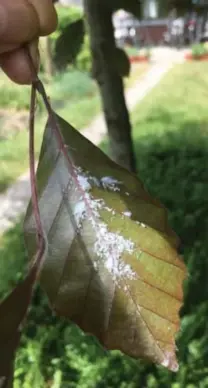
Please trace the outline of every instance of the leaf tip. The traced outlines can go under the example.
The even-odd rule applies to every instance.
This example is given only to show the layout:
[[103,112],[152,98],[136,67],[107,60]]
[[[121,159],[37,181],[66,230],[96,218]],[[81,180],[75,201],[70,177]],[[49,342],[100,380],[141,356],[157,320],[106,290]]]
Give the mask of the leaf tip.
[[175,357],[175,354],[171,352],[166,352],[163,360],[161,363],[161,365],[167,368],[171,371],[173,372],[177,372],[179,369],[179,365]]

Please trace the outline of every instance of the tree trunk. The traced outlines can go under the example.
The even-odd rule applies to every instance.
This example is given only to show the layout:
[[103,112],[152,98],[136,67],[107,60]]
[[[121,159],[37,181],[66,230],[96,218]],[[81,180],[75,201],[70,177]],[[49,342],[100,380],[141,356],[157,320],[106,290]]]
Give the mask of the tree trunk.
[[85,11],[89,28],[93,66],[93,74],[96,79],[99,86],[104,114],[109,136],[111,157],[119,164],[134,172],[136,171],[135,160],[131,135],[131,126],[128,112],[125,101],[123,82],[122,78],[119,73],[119,65],[116,61],[116,46],[114,36],[114,32],[112,20],[112,9],[107,5],[105,1],[95,0],[84,0],[85,7]]

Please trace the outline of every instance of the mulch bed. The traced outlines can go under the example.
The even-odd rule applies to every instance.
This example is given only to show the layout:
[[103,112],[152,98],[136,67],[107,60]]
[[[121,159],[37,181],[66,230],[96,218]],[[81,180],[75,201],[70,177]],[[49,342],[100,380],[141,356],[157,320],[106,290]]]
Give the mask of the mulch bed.
[[196,57],[191,54],[186,54],[185,58],[187,59],[185,60],[194,61],[207,61],[208,59],[208,54],[205,54],[201,56],[198,56]]
[[133,63],[148,62],[149,62],[149,58],[146,56],[131,56],[130,58],[130,62]]

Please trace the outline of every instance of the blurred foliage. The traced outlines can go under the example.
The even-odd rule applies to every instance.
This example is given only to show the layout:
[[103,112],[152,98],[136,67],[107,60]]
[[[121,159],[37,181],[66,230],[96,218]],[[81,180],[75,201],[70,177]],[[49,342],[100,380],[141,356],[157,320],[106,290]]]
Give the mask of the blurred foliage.
[[58,74],[54,77],[53,83],[49,89],[50,96],[54,104],[58,103],[63,103],[67,101],[79,100],[84,97],[91,97],[95,94],[96,90],[96,85],[86,74],[81,72],[77,70],[72,70],[64,73]]
[[85,33],[84,41],[83,43],[80,51],[76,58],[76,62],[75,63],[77,68],[81,71],[89,73],[91,72],[92,64],[90,49],[90,43],[89,36],[86,34]]
[[142,57],[146,57],[148,59],[152,58],[151,57],[151,48],[147,47],[140,49],[140,48],[128,45],[126,45],[124,49],[125,49],[125,51],[130,58],[135,56]]
[[[183,317],[181,330],[178,340],[180,371],[176,374],[169,372],[163,368],[154,366],[141,361],[137,362],[129,359],[118,352],[105,353],[92,337],[86,336],[75,326],[57,318],[52,314],[40,289],[36,292],[30,312],[21,345],[17,355],[15,378],[15,388],[36,388],[39,381],[38,387],[54,387],[65,388],[70,387],[88,388],[121,387],[125,388],[143,386],[150,388],[168,388],[195,387],[206,388],[208,383],[208,370],[207,366],[208,356],[207,316],[208,312],[207,300],[208,288],[206,277],[208,266],[207,258],[208,246],[206,237],[207,221],[204,215],[208,205],[207,201],[208,195],[206,166],[208,159],[207,149],[208,143],[204,137],[198,138],[198,142],[186,142],[186,134],[182,132],[175,137],[167,135],[162,145],[153,135],[149,138],[140,141],[138,163],[140,175],[153,195],[157,195],[169,209],[170,221],[173,227],[182,237],[184,258],[189,268],[189,278],[185,285],[185,305],[182,312]],[[20,273],[20,262],[24,263],[24,253],[21,230],[19,226],[3,238],[1,252],[1,258],[10,258],[9,262],[5,260],[5,266],[1,270],[1,274],[6,276],[5,281],[1,287],[1,296],[6,292],[9,275],[14,285],[15,272],[17,267],[17,281]]]
[[[81,71],[90,72],[91,68],[91,59],[89,39],[88,34],[83,32],[83,12],[81,8],[75,7],[68,7],[56,6],[59,21],[57,30],[51,35],[52,45],[52,57],[56,65],[57,63],[57,69],[63,68],[66,69],[68,65],[73,65]],[[73,29],[77,29],[76,33],[70,31]],[[66,48],[66,41],[67,43],[67,51]]]
[[84,38],[85,33],[84,28],[84,22],[82,18],[68,24],[57,39],[55,43],[54,63],[56,67],[59,71],[67,69],[68,64],[74,64],[77,56],[81,48]]
[[[14,84],[2,73],[0,76],[0,105],[2,112],[0,111],[0,174],[0,192],[6,189],[16,178],[27,170],[28,166],[28,134],[26,130],[28,126],[28,114],[25,110],[29,108],[30,96],[30,88],[26,86],[19,86]],[[39,75],[44,83],[48,96],[50,96],[52,105],[57,112],[78,129],[82,128],[88,125],[100,110],[100,102],[95,82],[92,79],[88,74],[78,71],[73,68],[69,68],[67,72],[57,73],[52,79],[50,83],[45,82],[44,74]],[[39,96],[36,112],[36,157],[38,157],[39,149],[46,118],[46,110],[40,97]],[[13,111],[13,108],[19,109]]]
[[[136,388],[140,387],[153,388],[208,388],[208,325],[207,321],[208,309],[208,284],[207,280],[208,266],[208,242],[207,238],[208,226],[207,214],[208,206],[208,175],[207,171],[208,155],[208,115],[207,110],[208,64],[203,62],[192,62],[176,66],[141,103],[133,115],[135,149],[137,157],[139,175],[153,196],[158,197],[168,208],[171,225],[182,240],[181,250],[189,269],[189,276],[185,284],[185,304],[181,312],[183,318],[178,340],[180,370],[176,374],[144,362],[131,360],[116,351],[109,353],[105,352],[92,337],[84,335],[76,326],[58,318],[50,312],[46,299],[38,287],[35,294],[17,356],[14,388],[119,388]],[[0,238],[0,271],[1,275],[0,290],[1,299],[21,277],[26,265],[22,228],[20,224]],[[73,116],[83,120],[83,112],[75,97],[79,100],[79,94],[84,87],[87,101],[92,101],[88,94],[91,89],[77,72],[76,76],[81,80],[79,88],[70,78],[70,96],[74,96],[66,109],[71,114],[72,107],[77,106]],[[62,91],[67,82],[65,77],[76,77],[72,74],[58,75],[54,82],[54,95],[57,99],[56,104],[60,103],[62,92],[67,97],[67,91]],[[11,160],[10,154],[15,155],[14,146],[22,162],[26,157],[18,147],[21,142],[18,137],[13,143],[13,147],[6,160],[9,172],[12,166],[7,163]],[[9,148],[2,143],[2,151]]]
[[30,87],[28,86],[22,86],[11,82],[3,72],[1,72],[0,75],[0,108],[8,108],[20,110],[21,109],[29,109],[30,101]]
[[58,25],[56,31],[51,35],[51,39],[54,40],[56,40],[61,34],[64,30],[69,24],[78,20],[81,18],[83,18],[83,12],[81,8],[77,7],[72,7],[74,6],[68,7],[66,7],[59,5],[55,7],[58,15]]
[[[180,370],[176,374],[144,362],[131,360],[116,351],[108,353],[99,346],[94,338],[84,335],[76,326],[57,318],[52,314],[40,289],[37,289],[17,355],[14,388],[49,388],[106,388],[136,388],[140,387],[155,388],[206,388],[208,384],[208,325],[207,321],[208,307],[207,303],[208,293],[207,275],[208,271],[208,244],[207,240],[208,222],[206,215],[208,207],[208,175],[207,171],[208,153],[207,133],[208,129],[207,99],[208,75],[206,63],[194,62],[177,66],[140,105],[133,114],[135,151],[137,155],[139,175],[153,196],[158,197],[167,207],[171,224],[182,240],[181,250],[189,269],[189,276],[184,286],[185,294],[185,304],[181,312],[183,318],[178,340]],[[20,276],[25,257],[21,227],[18,226],[3,237],[1,241],[1,275],[0,292],[2,297]]]
[[198,44],[194,44],[191,48],[191,50],[193,58],[197,58],[196,59],[201,57],[207,54],[208,54],[208,50],[206,45],[202,43],[196,43]]

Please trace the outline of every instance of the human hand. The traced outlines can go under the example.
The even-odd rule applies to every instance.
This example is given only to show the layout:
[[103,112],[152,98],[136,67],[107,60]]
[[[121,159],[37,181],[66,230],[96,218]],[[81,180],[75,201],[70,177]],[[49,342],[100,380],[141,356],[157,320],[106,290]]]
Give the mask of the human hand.
[[48,35],[55,30],[57,22],[57,18],[54,6],[52,0],[0,0],[0,66],[5,73],[15,82],[22,84],[30,84],[32,80],[32,73],[27,54],[22,46],[27,43],[35,66],[38,70],[39,63],[38,42],[39,35],[40,36]]

